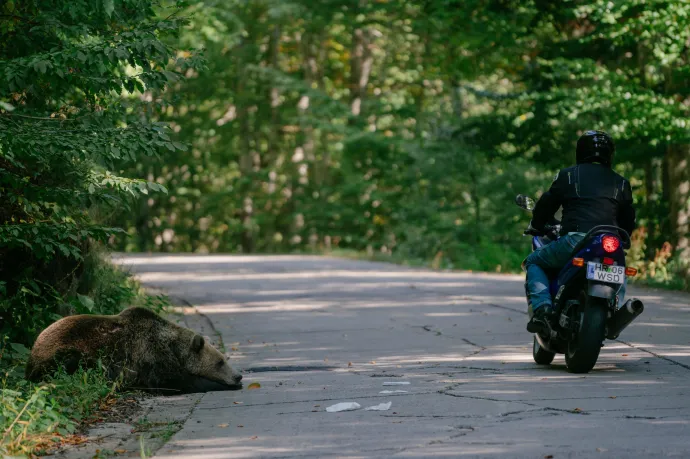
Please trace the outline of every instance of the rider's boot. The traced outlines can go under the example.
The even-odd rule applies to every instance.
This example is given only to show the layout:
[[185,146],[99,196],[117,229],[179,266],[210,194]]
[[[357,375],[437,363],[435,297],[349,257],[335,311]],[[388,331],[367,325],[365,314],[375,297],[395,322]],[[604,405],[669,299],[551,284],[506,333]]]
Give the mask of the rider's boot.
[[542,331],[548,329],[547,321],[553,313],[551,305],[546,304],[536,309],[533,313],[531,318],[526,327],[528,332],[533,333],[537,333]]

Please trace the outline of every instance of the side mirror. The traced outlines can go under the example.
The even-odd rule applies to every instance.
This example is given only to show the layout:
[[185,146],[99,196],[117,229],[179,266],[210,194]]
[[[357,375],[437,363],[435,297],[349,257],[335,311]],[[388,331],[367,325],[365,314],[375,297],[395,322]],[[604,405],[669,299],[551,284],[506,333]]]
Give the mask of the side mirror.
[[515,201],[516,205],[524,209],[524,210],[531,211],[535,208],[536,204],[536,203],[533,199],[528,196],[524,195],[517,195],[515,199]]

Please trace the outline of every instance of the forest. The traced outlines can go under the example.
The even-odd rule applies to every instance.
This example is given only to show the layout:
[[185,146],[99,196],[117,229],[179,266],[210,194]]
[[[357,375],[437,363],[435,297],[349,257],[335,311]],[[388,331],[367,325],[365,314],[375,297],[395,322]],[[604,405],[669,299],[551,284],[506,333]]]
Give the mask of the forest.
[[555,171],[573,164],[575,141],[585,129],[604,129],[617,141],[616,170],[631,179],[638,213],[638,227],[629,256],[647,282],[679,288],[688,287],[689,142],[686,121],[690,64],[690,6],[684,2],[491,0],[334,0],[158,2],[147,0],[82,0],[70,3],[13,0],[0,9],[0,182],[0,289],[5,333],[27,345],[46,321],[66,313],[117,308],[111,280],[101,284],[96,272],[110,269],[102,260],[106,250],[147,252],[252,253],[330,252],[426,264],[439,268],[517,272],[528,245],[520,234],[530,217],[511,204],[517,192],[538,196],[549,185]]
[[256,0],[6,0],[0,4],[0,320],[6,359],[19,358],[40,331],[56,318],[73,313],[112,313],[138,301],[158,308],[165,299],[148,297],[134,281],[108,264],[107,252],[282,253],[329,253],[472,271],[517,272],[530,247],[522,232],[530,218],[512,203],[516,193],[538,195],[548,187],[556,171],[574,164],[576,139],[587,129],[603,129],[613,136],[617,147],[614,168],[631,181],[638,218],[628,262],[640,270],[639,282],[679,289],[690,287],[690,139],[687,114],[690,103],[690,3],[678,0]]
[[549,185],[555,171],[573,164],[575,139],[586,129],[606,129],[617,141],[616,170],[630,178],[634,188],[639,227],[631,257],[650,281],[687,286],[688,232],[688,135],[686,127],[688,57],[688,6],[685,2],[605,1],[430,0],[284,1],[198,2],[185,11],[191,21],[172,44],[179,49],[203,50],[205,69],[187,71],[185,80],[169,85],[165,92],[149,91],[143,99],[155,119],[169,124],[174,139],[190,150],[171,148],[159,157],[143,158],[123,172],[128,177],[142,178],[165,186],[169,192],[140,198],[130,209],[111,215],[108,222],[128,232],[114,238],[113,248],[130,251],[266,253],[340,250],[410,261],[432,262],[434,267],[517,272],[527,245],[520,235],[527,218],[510,205],[515,193],[537,194]]

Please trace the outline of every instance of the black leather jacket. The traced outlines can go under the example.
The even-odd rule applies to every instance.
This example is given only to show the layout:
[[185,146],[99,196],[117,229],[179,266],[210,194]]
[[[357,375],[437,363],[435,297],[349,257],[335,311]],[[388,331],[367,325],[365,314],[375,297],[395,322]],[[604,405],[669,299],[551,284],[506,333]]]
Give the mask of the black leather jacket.
[[620,227],[630,234],[635,227],[635,211],[633,207],[632,192],[629,182],[606,166],[587,163],[564,169],[559,172],[550,188],[538,201],[533,211],[532,226],[540,230],[551,220],[561,205],[563,209],[561,236],[571,232],[586,232],[597,225],[612,225]]

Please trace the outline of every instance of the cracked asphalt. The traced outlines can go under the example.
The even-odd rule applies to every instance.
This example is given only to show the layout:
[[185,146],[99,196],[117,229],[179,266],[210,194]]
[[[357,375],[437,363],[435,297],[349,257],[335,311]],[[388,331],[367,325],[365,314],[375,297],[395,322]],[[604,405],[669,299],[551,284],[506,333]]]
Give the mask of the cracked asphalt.
[[[245,390],[204,394],[182,427],[156,455],[165,458],[267,458],[354,457],[603,458],[690,457],[690,333],[690,295],[629,288],[646,303],[645,313],[615,341],[607,341],[596,367],[588,376],[567,374],[562,355],[547,367],[534,365],[531,355],[532,336],[525,331],[526,319],[522,277],[516,276],[416,270],[388,264],[302,256],[271,256],[131,255],[117,258],[148,285],[158,287],[191,303],[209,319],[222,339],[233,365],[244,371]],[[357,402],[363,407],[356,411],[328,413],[325,408],[340,402]],[[391,401],[388,411],[364,411],[365,407]],[[245,389],[252,381],[262,384],[258,390]],[[405,382],[409,385],[383,386],[386,382]],[[380,394],[385,390],[406,392]]]

